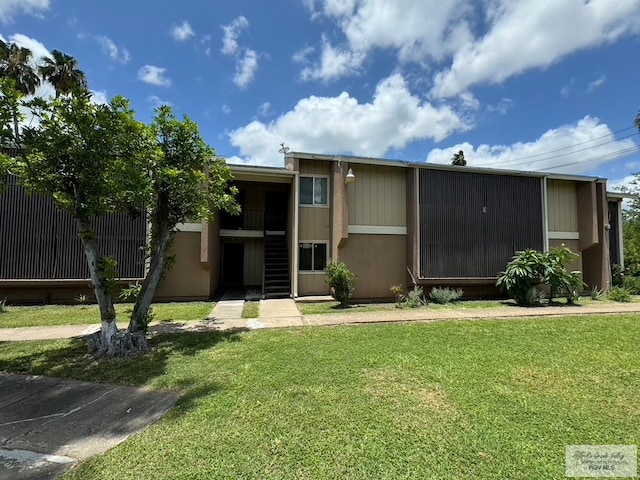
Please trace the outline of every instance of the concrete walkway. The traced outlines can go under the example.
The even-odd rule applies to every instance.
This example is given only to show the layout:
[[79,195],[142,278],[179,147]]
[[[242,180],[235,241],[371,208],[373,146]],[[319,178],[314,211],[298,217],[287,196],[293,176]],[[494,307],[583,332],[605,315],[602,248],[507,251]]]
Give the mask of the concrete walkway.
[[[446,320],[506,319],[511,318],[542,317],[599,314],[617,314],[640,313],[640,303],[606,303],[572,307],[568,306],[529,308],[510,306],[494,308],[456,308],[446,309],[425,307],[413,310],[392,309],[374,312],[343,311],[329,314],[301,315],[293,299],[272,299],[260,301],[260,316],[256,319],[241,319],[243,302],[240,298],[224,298],[215,306],[207,320],[178,323],[166,323],[152,324],[149,330],[151,334],[193,331],[202,331],[291,327],[410,322],[428,322]],[[42,340],[68,338],[82,336],[97,330],[99,325],[90,325],[14,328],[0,328],[0,341]]]
[[104,384],[99,384],[35,376],[29,376],[0,373],[0,441],[0,480],[53,479],[78,461],[106,451],[157,420],[173,406],[179,397],[176,393]]

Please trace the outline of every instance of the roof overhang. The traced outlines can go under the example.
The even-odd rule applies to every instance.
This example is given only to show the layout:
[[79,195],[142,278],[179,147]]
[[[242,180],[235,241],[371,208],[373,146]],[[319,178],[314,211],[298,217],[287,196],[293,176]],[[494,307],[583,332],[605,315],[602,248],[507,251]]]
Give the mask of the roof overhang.
[[285,168],[278,167],[256,166],[233,164],[228,164],[235,181],[241,181],[271,183],[291,183],[296,174],[297,173]]
[[600,177],[575,175],[561,174],[546,172],[500,169],[481,167],[457,166],[427,163],[425,162],[412,162],[401,160],[394,160],[366,157],[360,157],[345,155],[334,155],[318,154],[303,152],[289,152],[285,154],[285,158],[291,158],[328,161],[338,162],[339,161],[351,164],[361,164],[385,166],[400,168],[418,168],[425,169],[464,172],[494,175],[509,175],[533,177],[586,182],[602,182],[607,180]]

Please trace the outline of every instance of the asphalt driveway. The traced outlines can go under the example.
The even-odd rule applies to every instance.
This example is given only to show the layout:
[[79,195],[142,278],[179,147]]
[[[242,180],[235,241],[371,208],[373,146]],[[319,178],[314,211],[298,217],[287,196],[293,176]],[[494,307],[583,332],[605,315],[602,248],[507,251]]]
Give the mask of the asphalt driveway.
[[107,450],[156,421],[174,405],[178,398],[178,394],[136,388],[33,376],[15,375],[0,372],[0,480],[53,479],[79,461]]

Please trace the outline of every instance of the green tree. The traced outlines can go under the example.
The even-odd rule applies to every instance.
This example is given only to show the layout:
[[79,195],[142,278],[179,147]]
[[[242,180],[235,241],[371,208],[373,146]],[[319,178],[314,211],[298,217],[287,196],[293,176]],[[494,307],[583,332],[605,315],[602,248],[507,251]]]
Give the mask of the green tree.
[[461,149],[459,152],[454,154],[452,158],[452,165],[459,166],[466,166],[467,163],[464,156],[464,153]]
[[[24,96],[33,95],[40,83],[40,79],[35,68],[32,65],[32,53],[28,48],[20,47],[14,43],[6,43],[0,39],[0,79],[6,78],[14,81],[14,88]],[[19,117],[16,113],[13,118],[15,139],[15,143],[19,144]]]
[[136,120],[127,100],[118,96],[106,105],[99,105],[92,102],[88,91],[69,96],[62,96],[57,99],[35,99],[28,104],[40,121],[37,127],[24,129],[23,138],[26,155],[16,160],[15,167],[23,185],[30,191],[46,195],[54,200],[58,208],[70,214],[75,220],[79,237],[82,242],[101,316],[101,331],[100,352],[107,355],[118,355],[116,315],[111,295],[114,285],[115,268],[114,261],[102,255],[91,222],[93,218],[123,210],[145,198],[148,185],[146,174],[154,154],[155,143],[148,127]]
[[224,159],[216,156],[215,151],[204,142],[200,135],[198,125],[186,116],[181,120],[177,119],[168,105],[157,108],[151,128],[157,143],[156,152],[152,163],[147,170],[150,195],[146,201],[151,229],[150,258],[149,269],[136,301],[129,326],[129,332],[135,332],[144,328],[148,320],[149,310],[158,285],[167,265],[169,248],[174,238],[177,224],[200,219],[214,220],[215,212],[222,210],[232,213],[239,213],[240,208],[235,200],[236,188],[230,185],[232,175]]
[[52,58],[46,57],[42,58],[40,65],[38,66],[38,70],[43,80],[48,82],[54,87],[56,99],[62,94],[67,94],[77,89],[86,90],[88,86],[86,77],[84,72],[78,69],[78,63],[75,58],[58,50],[52,50]]

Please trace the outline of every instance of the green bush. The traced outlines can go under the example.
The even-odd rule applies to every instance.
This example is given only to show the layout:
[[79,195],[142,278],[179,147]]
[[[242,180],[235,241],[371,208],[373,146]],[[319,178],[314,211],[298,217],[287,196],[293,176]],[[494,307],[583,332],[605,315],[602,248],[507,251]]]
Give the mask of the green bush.
[[626,276],[623,281],[622,286],[632,294],[635,295],[640,295],[640,277],[634,276]]
[[507,265],[504,272],[499,275],[496,285],[517,301],[519,305],[533,306],[541,303],[541,298],[531,290],[538,285],[546,285],[550,289],[549,302],[558,294],[566,294],[568,303],[574,303],[580,293],[587,286],[582,280],[580,271],[569,272],[566,267],[579,256],[563,245],[559,247],[553,247],[548,252],[543,253],[530,249],[517,253]]
[[545,263],[544,254],[532,249],[528,249],[517,253],[507,265],[504,272],[499,275],[496,285],[514,299],[518,304],[527,306],[531,305],[530,290],[542,282],[543,272]]
[[4,299],[0,299],[0,313],[5,313],[7,312],[6,301],[7,300],[5,297]]
[[341,262],[329,262],[325,269],[325,281],[331,288],[331,293],[334,299],[339,302],[341,306],[345,307],[349,305],[357,279],[356,275],[351,272],[347,266],[347,265]]
[[416,308],[420,306],[425,304],[423,288],[416,285],[412,290],[408,291],[406,298],[406,305],[411,308]]
[[438,304],[445,304],[458,301],[462,296],[464,292],[460,289],[451,289],[448,287],[443,288],[437,287],[433,287],[429,295],[430,300]]
[[626,288],[622,287],[612,287],[607,294],[607,296],[610,300],[618,302],[631,302],[631,294]]
[[123,288],[120,292],[119,297],[121,300],[128,301],[136,301],[138,297],[142,290],[142,286],[137,280],[135,284],[129,284],[127,288]]

